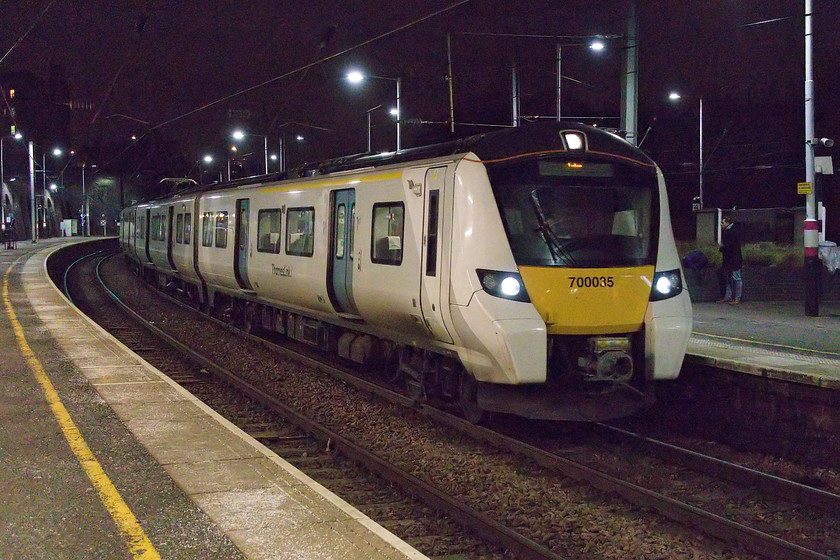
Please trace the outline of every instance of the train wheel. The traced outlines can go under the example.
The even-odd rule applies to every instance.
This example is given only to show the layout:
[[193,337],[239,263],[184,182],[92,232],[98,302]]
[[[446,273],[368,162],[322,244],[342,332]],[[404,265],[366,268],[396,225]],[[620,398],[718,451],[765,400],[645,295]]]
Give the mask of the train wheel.
[[485,422],[489,419],[489,413],[480,408],[477,401],[477,393],[478,385],[473,375],[462,369],[460,376],[459,382],[458,401],[459,407],[464,418],[468,421],[474,424],[478,424]]

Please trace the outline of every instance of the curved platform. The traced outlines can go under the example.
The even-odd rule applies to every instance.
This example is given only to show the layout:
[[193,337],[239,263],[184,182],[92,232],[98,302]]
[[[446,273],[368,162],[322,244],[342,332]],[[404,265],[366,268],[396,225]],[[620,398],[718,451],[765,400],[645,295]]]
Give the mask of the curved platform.
[[123,346],[71,306],[48,278],[45,267],[46,256],[60,245],[80,241],[76,238],[17,243],[17,249],[0,251],[3,274],[3,306],[0,333],[3,360],[0,364],[0,487],[6,507],[0,508],[0,557],[14,558],[321,559],[418,559],[427,558],[237,428]]

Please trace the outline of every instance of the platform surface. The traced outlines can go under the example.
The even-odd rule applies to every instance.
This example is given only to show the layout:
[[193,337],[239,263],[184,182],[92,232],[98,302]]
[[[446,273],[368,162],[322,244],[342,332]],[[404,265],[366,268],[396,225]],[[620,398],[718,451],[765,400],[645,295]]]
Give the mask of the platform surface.
[[19,242],[16,250],[0,249],[3,278],[3,311],[0,315],[0,490],[0,557],[12,559],[142,558],[193,559],[423,559],[421,554],[214,412],[83,316],[49,282],[44,266],[46,256],[58,245],[75,241],[55,239],[37,243]]
[[804,302],[744,302],[739,305],[711,303],[694,303],[694,331],[689,343],[687,359],[696,363],[703,363],[749,374],[775,378],[840,390],[840,302],[820,302],[818,317],[805,316]]

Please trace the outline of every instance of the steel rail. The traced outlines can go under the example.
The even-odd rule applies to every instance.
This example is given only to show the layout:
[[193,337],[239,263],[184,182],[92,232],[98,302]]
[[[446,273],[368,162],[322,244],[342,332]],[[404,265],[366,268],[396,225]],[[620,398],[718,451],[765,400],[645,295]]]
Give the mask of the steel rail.
[[733,463],[665,442],[660,441],[619,427],[599,423],[597,427],[611,432],[629,440],[655,449],[662,454],[685,465],[694,470],[698,470],[743,485],[748,485],[758,490],[804,505],[817,507],[832,512],[840,511],[840,495],[836,494]]

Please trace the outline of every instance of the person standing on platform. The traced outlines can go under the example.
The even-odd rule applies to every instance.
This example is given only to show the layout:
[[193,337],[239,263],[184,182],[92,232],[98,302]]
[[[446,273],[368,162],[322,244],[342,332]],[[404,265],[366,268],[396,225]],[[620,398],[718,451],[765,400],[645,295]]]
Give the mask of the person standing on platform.
[[741,247],[740,229],[737,223],[733,222],[731,216],[727,215],[721,219],[721,246],[719,250],[722,254],[722,274],[726,280],[725,295],[718,303],[728,303],[733,306],[741,303],[743,287],[741,272],[743,261]]

